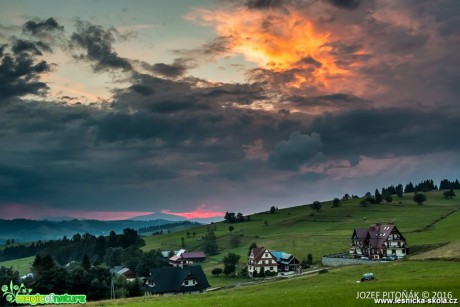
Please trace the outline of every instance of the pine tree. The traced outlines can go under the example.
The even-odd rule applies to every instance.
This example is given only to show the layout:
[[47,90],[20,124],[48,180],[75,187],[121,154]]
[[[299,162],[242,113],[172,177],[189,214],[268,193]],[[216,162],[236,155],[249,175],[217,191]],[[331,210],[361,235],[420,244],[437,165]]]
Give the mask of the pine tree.
[[205,253],[209,255],[216,255],[218,252],[217,238],[216,237],[214,231],[210,230],[212,231],[208,231],[208,232],[204,238],[203,247]]
[[83,257],[81,266],[83,266],[81,267],[87,271],[89,271],[91,267],[90,259],[88,255],[85,254]]

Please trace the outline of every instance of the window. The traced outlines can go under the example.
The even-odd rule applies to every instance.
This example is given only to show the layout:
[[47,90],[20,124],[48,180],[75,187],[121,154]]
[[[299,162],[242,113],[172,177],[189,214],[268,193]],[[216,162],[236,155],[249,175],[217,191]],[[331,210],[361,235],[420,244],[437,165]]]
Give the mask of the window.
[[192,286],[198,283],[197,282],[195,279],[190,279],[188,280],[183,280],[185,281],[181,284],[184,286]]
[[396,250],[394,248],[392,251],[393,256],[394,255],[396,255]]
[[273,267],[270,267],[270,271],[273,271]]

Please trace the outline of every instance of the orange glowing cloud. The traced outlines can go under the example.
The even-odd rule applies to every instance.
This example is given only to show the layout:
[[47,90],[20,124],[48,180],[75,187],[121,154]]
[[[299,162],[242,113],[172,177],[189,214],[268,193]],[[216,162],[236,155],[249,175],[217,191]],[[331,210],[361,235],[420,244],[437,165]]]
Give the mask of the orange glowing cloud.
[[200,204],[197,209],[193,211],[183,212],[172,212],[168,210],[163,210],[161,211],[162,213],[172,215],[184,217],[184,218],[189,219],[204,218],[223,217],[225,214],[225,212],[217,211],[206,210],[204,204]]
[[328,87],[330,79],[337,79],[348,74],[346,70],[336,65],[334,57],[328,52],[327,43],[331,41],[331,33],[322,33],[316,30],[313,24],[308,18],[293,10],[288,13],[281,11],[252,10],[240,8],[235,11],[211,11],[202,9],[196,11],[189,18],[199,18],[207,24],[213,25],[219,35],[229,39],[231,51],[244,56],[246,60],[257,63],[260,67],[278,72],[294,69],[295,80],[288,85],[295,87],[299,87],[306,82],[317,87]]

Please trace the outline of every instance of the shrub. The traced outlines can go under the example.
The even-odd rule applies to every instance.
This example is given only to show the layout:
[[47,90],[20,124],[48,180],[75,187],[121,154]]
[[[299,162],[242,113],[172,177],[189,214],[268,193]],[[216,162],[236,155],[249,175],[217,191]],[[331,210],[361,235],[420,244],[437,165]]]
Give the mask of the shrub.
[[324,268],[325,269],[322,269],[317,273],[320,274],[328,273],[328,269]]

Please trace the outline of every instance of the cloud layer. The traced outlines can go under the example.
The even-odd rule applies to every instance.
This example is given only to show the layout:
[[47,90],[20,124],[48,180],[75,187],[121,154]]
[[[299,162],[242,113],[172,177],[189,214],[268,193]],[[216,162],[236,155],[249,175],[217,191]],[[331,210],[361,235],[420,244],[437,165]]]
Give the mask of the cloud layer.
[[[290,205],[339,196],[344,193],[358,193],[401,181],[454,176],[460,168],[458,135],[460,118],[458,103],[458,57],[453,47],[459,43],[459,29],[454,26],[453,1],[440,4],[429,2],[357,1],[257,1],[233,1],[214,10],[196,9],[185,17],[217,31],[215,37],[207,42],[171,50],[172,61],[153,59],[148,62],[117,50],[117,45],[130,39],[111,27],[99,25],[93,21],[78,20],[64,27],[57,16],[26,21],[15,35],[0,38],[0,147],[0,206],[39,206],[61,210],[77,207],[84,211],[134,211],[208,215],[228,211],[254,212],[268,209],[270,205]],[[55,84],[44,81],[57,70],[67,69],[54,63],[58,55],[80,64],[82,70],[91,71],[95,78],[108,75],[112,96],[106,101],[80,104],[72,97],[49,95]],[[195,77],[192,72],[211,62],[238,56],[258,67],[247,69],[245,81],[230,83]]]

